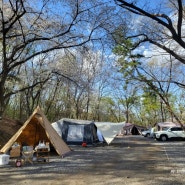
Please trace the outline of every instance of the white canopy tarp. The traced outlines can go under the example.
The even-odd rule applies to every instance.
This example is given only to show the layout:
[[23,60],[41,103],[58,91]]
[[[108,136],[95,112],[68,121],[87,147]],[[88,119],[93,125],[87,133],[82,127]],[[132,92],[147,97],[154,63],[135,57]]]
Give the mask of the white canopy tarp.
[[124,122],[120,123],[104,122],[95,122],[96,127],[97,125],[98,130],[100,130],[104,138],[108,145],[109,144],[112,142],[116,135],[120,133],[120,132],[123,128],[125,124]]

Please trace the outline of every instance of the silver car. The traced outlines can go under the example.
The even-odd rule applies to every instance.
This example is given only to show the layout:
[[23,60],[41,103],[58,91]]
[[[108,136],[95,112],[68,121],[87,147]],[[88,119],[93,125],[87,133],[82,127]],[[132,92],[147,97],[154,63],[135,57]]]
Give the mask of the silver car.
[[151,130],[146,130],[142,132],[142,136],[146,137],[150,137]]

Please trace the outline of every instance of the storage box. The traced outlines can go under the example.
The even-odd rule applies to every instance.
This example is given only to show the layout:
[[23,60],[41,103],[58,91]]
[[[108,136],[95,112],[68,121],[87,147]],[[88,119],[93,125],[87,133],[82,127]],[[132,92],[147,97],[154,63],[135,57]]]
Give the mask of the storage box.
[[9,163],[9,160],[10,156],[5,154],[1,154],[0,157],[0,165],[5,165]]
[[12,147],[12,149],[10,151],[10,157],[20,157],[21,153],[21,149],[20,146],[16,146],[18,147]]

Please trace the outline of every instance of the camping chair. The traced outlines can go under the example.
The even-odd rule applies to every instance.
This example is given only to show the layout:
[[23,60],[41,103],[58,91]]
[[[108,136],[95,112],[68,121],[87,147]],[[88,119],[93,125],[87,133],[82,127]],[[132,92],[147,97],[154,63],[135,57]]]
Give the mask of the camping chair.
[[24,158],[24,163],[28,162],[32,164],[33,164],[32,158],[33,160],[33,155],[35,151],[33,150],[33,146],[23,146],[22,154],[23,160]]

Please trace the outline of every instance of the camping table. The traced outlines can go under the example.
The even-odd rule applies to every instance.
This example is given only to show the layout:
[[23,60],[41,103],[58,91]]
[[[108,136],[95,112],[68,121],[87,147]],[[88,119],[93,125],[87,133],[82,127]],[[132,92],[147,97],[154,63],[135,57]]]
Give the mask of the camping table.
[[37,161],[43,160],[45,162],[49,162],[49,149],[47,148],[38,148],[36,151],[37,157]]

